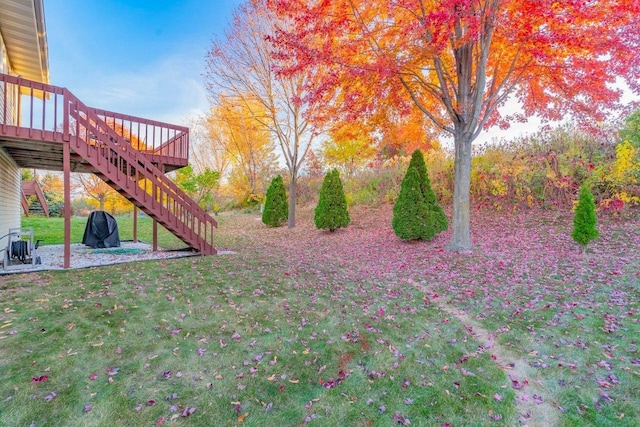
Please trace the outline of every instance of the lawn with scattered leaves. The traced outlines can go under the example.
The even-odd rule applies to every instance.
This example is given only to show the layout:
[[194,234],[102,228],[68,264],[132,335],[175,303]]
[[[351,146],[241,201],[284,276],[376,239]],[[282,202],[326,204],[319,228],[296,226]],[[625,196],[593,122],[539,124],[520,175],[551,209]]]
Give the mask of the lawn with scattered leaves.
[[[60,217],[51,217],[31,216],[22,218],[22,227],[33,227],[34,231],[34,239],[40,239],[42,245],[64,244],[64,218]],[[187,245],[181,241],[163,227],[159,225],[158,230],[158,242],[159,246],[165,249],[179,249],[183,248]],[[115,216],[118,226],[119,234],[121,241],[129,240],[133,240],[133,215]],[[138,239],[148,243],[152,243],[152,219],[146,215],[138,217],[137,226]],[[71,243],[81,243],[83,238],[85,228],[88,217],[74,217],[71,218]]]
[[[571,212],[475,213],[472,226],[475,249],[471,254],[454,254],[443,250],[451,234],[443,233],[431,242],[401,243],[390,228],[390,207],[353,209],[351,227],[331,233],[314,230],[311,210],[302,209],[296,229],[264,227],[254,214],[221,214],[218,245],[237,254],[128,264],[87,270],[0,277],[0,425],[249,425],[253,426],[342,425],[538,425],[524,404],[547,405],[561,425],[637,425],[640,419],[640,354],[637,349],[640,275],[640,219],[600,221],[601,238],[595,242],[585,258],[570,239]],[[495,358],[499,346],[530,365],[532,377],[515,379]],[[450,308],[464,311],[495,339],[495,348],[479,342],[472,329],[450,312]],[[543,394],[527,393],[535,385]]]

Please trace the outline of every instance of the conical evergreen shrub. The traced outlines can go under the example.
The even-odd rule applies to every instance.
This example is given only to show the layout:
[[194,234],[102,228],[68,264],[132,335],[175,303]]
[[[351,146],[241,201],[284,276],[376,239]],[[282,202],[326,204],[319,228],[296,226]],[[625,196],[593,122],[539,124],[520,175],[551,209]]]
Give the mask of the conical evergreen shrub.
[[318,203],[315,210],[314,220],[315,224],[318,229],[327,229],[332,232],[341,227],[347,227],[350,223],[350,219],[341,179],[337,170],[333,168],[325,177],[320,191]]
[[573,230],[571,235],[574,240],[581,246],[583,253],[586,253],[587,245],[593,240],[599,236],[599,232],[596,227],[597,221],[594,198],[588,186],[584,183],[580,189],[578,204],[576,208],[573,222],[574,224]]
[[421,190],[421,179],[420,174],[415,167],[409,167],[401,185],[401,189],[393,209],[393,214],[392,227],[395,233],[400,239],[407,240],[421,239],[428,240],[434,237],[435,233],[433,228],[428,225],[429,210]]
[[271,182],[267,191],[265,203],[262,215],[262,222],[268,226],[279,227],[288,221],[288,203],[285,186],[281,175],[277,175]]
[[421,150],[417,149],[413,152],[409,165],[409,168],[413,167],[416,168],[420,175],[420,185],[424,200],[428,207],[429,212],[428,223],[429,227],[433,228],[434,234],[447,230],[448,226],[448,221],[445,213],[443,209],[438,203],[435,192],[432,190],[426,164]]

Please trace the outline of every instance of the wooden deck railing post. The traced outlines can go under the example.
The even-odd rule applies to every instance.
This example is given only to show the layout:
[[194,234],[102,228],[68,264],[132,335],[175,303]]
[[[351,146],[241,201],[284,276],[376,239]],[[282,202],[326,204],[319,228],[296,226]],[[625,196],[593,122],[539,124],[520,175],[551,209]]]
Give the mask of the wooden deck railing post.
[[62,131],[63,135],[63,141],[70,141],[70,108],[69,103],[70,101],[68,91],[65,87],[63,90],[63,127]]
[[71,228],[71,207],[70,184],[70,143],[68,140],[63,143],[63,153],[64,197],[64,262],[63,266],[65,269],[70,268],[70,250]]
[[138,242],[137,231],[137,225],[138,209],[136,205],[134,205],[133,208],[133,242],[136,243]]
[[154,217],[153,221],[152,232],[153,236],[152,249],[155,253],[156,252],[158,251],[157,237],[158,226],[157,225],[157,221]]

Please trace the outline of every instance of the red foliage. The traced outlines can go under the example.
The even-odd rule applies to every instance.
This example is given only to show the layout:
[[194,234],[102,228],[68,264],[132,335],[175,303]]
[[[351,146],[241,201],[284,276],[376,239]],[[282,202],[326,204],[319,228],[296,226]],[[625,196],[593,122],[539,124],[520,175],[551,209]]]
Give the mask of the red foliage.
[[[523,2],[515,0],[479,2],[452,0],[425,3],[415,0],[325,0],[310,2],[294,0],[265,0],[267,5],[282,21],[280,29],[273,38],[278,49],[277,56],[284,63],[279,73],[288,75],[311,70],[315,78],[309,84],[309,100],[325,107],[337,100],[336,108],[352,117],[367,116],[393,105],[396,114],[407,114],[414,103],[441,128],[451,131],[451,125],[480,99],[482,107],[476,111],[480,126],[494,124],[505,127],[537,112],[542,118],[561,119],[570,109],[580,121],[589,117],[603,118],[607,109],[618,105],[620,91],[611,86],[617,77],[623,78],[633,90],[640,91],[640,60],[636,51],[640,36],[640,3],[634,0],[604,0],[595,5],[582,1],[551,2],[547,1]],[[514,95],[523,103],[525,116],[518,114],[501,116],[497,109],[508,95]]]

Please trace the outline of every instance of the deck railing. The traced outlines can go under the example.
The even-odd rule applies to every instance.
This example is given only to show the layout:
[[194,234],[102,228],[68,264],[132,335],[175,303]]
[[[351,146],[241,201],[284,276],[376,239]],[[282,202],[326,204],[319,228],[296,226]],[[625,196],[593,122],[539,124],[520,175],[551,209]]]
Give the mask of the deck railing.
[[[28,138],[33,139],[47,140],[60,138],[61,134],[70,131],[64,128],[65,119],[64,114],[64,88],[24,79],[0,73],[0,126],[16,126],[28,130]],[[189,157],[189,130],[185,127],[95,108],[87,107],[135,149],[146,154],[162,156],[162,162],[169,164],[186,165]],[[10,113],[16,110],[21,113],[16,118]]]

